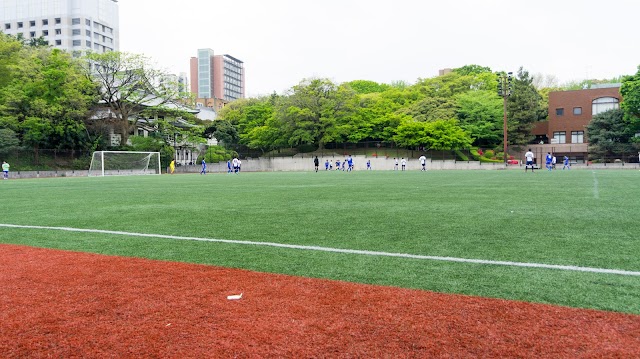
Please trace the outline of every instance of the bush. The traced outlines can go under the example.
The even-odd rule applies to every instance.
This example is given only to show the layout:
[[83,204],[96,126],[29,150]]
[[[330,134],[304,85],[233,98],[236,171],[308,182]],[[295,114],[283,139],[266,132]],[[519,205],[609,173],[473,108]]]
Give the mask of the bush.
[[205,151],[204,156],[202,154],[198,157],[197,162],[201,162],[203,157],[207,163],[214,163],[223,162],[231,159],[238,156],[237,152],[230,150],[228,150],[221,146],[214,145],[210,147]]

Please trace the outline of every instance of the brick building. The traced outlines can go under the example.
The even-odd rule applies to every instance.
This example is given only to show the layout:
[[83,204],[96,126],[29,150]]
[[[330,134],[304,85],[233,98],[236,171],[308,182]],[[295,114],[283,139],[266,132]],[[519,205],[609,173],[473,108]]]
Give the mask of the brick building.
[[622,100],[619,83],[611,84],[594,85],[589,89],[550,92],[549,99],[548,120],[536,124],[531,133],[536,136],[535,144],[530,147],[536,154],[536,158],[543,158],[547,152],[555,153],[557,157],[568,156],[573,160],[580,162],[587,159],[588,149],[588,136],[586,127],[595,115],[613,109],[618,109]]

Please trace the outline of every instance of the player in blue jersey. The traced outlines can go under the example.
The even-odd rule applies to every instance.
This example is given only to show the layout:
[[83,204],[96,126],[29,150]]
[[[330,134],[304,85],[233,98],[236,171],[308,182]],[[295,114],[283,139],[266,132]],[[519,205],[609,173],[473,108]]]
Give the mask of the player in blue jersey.
[[335,164],[336,170],[340,170],[340,164],[341,166],[340,160],[336,160]]
[[553,157],[550,152],[548,152],[545,159],[546,163],[546,167],[548,171],[551,171],[552,169],[552,163]]
[[353,161],[353,159],[351,155],[350,155],[347,161],[348,163],[348,171],[352,171],[354,166]]
[[568,156],[564,156],[563,161],[563,171],[566,167],[566,169],[570,170],[570,165],[569,158]]
[[231,162],[229,159],[227,162],[227,166],[228,170],[227,173],[229,173],[227,174],[232,173]]
[[329,160],[326,160],[325,165],[325,170],[329,170]]
[[366,167],[367,165],[367,170],[371,170],[371,161],[369,160],[367,160]]
[[207,168],[206,164],[205,159],[203,159],[201,165],[202,163],[202,168],[200,174],[206,174],[206,168]]

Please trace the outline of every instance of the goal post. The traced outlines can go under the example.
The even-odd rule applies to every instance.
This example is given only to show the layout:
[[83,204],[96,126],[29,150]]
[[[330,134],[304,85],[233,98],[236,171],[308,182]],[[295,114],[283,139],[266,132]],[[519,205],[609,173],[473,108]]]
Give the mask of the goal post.
[[91,177],[104,176],[117,176],[140,175],[160,175],[161,171],[160,152],[126,151],[95,151],[92,156],[90,167],[87,175]]

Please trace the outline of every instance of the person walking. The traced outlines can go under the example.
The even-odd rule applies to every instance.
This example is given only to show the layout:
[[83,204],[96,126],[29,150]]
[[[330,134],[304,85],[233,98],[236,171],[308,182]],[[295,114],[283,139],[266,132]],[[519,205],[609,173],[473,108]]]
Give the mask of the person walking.
[[201,163],[202,165],[202,166],[200,174],[206,174],[206,167],[207,169],[206,163],[204,157]]
[[563,171],[566,167],[567,170],[570,170],[570,163],[569,158],[568,156],[564,156],[563,161]]
[[175,170],[175,159],[171,159],[173,160],[171,161],[169,166],[170,174],[174,174]]
[[419,159],[420,162],[422,167],[421,170],[422,171],[426,171],[426,158],[423,154]]
[[319,160],[317,156],[315,156],[314,160],[315,172],[318,172],[319,166]]

